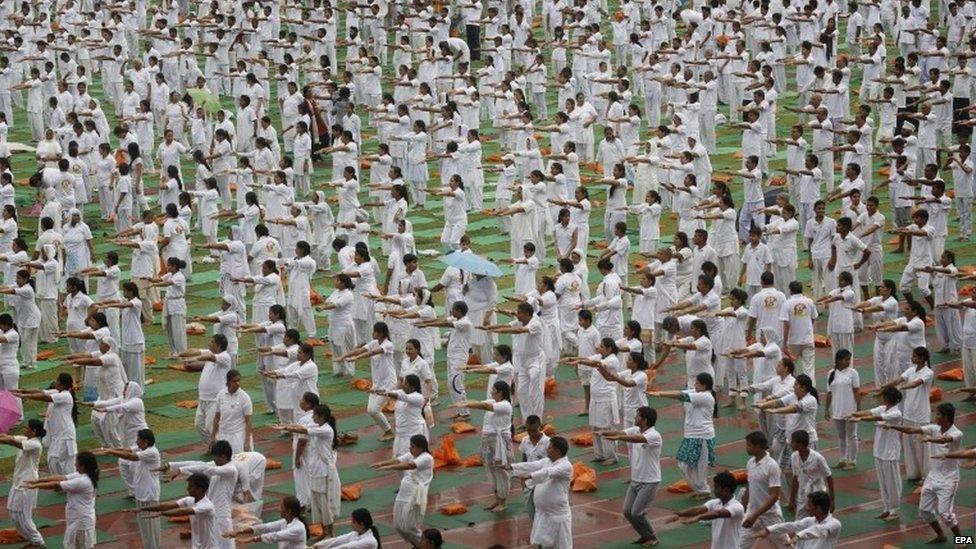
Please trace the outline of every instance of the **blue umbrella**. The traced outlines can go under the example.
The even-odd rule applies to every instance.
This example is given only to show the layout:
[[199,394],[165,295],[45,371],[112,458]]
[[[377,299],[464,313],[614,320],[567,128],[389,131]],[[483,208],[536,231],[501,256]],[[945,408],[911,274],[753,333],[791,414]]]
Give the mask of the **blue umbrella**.
[[502,271],[494,262],[479,256],[472,253],[458,252],[451,252],[439,257],[440,261],[448,265],[473,274],[494,277],[498,277],[503,275]]

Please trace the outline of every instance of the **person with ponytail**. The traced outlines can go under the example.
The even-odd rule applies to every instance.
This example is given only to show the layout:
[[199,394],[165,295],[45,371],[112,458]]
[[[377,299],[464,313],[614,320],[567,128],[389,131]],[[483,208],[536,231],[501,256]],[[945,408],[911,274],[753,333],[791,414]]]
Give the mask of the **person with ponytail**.
[[[904,294],[905,299],[899,304],[902,315],[892,320],[865,327],[880,333],[892,333],[894,337],[893,348],[891,358],[895,372],[903,372],[912,368],[914,348],[926,347],[925,331],[926,311],[922,304],[912,298],[910,294]],[[898,375],[891,381],[898,381]]]
[[278,266],[286,270],[288,277],[288,286],[286,300],[287,313],[291,322],[289,327],[302,328],[308,337],[312,338],[316,337],[316,326],[310,299],[311,279],[316,270],[316,262],[311,256],[311,246],[306,240],[300,240],[294,244],[294,258],[278,260]]
[[64,518],[66,526],[61,546],[66,549],[85,549],[93,547],[95,543],[95,499],[100,473],[96,457],[90,452],[80,452],[73,463],[72,472],[62,475],[39,478],[22,484],[25,488],[57,491],[65,494],[66,498]]
[[[145,385],[145,353],[146,343],[142,325],[142,301],[140,297],[138,285],[130,281],[122,284],[122,298],[96,302],[96,308],[106,316],[110,323],[113,316],[120,319],[120,356],[127,378],[141,385]],[[111,313],[119,310],[123,311],[121,315]]]
[[421,526],[426,511],[428,491],[434,472],[434,457],[430,454],[428,439],[422,435],[411,436],[409,451],[393,459],[380,462],[373,465],[373,469],[382,470],[403,471],[394,504],[394,524],[398,534],[408,543],[414,546],[419,545],[421,534]]
[[717,402],[714,390],[714,381],[710,373],[699,373],[695,378],[694,389],[679,391],[650,391],[647,396],[677,399],[684,403],[685,412],[683,438],[676,457],[683,478],[691,487],[693,491],[692,499],[699,500],[710,499],[710,491],[707,480],[707,469],[715,464],[715,429],[713,419],[718,416]]
[[364,508],[357,508],[351,514],[351,524],[353,531],[343,535],[322,540],[311,546],[319,549],[381,549],[380,533],[374,524],[370,512]]
[[[904,395],[904,401],[901,407],[903,418],[902,425],[909,428],[919,428],[931,422],[931,409],[929,397],[934,380],[934,373],[930,364],[930,353],[926,347],[920,346],[914,349],[911,356],[912,367],[903,371],[900,377],[878,388],[876,392],[880,393],[889,387],[897,388]],[[909,433],[902,435],[902,448],[905,461],[906,479],[917,482],[927,475],[930,467],[929,446],[921,441],[922,437]]]
[[295,496],[287,496],[281,500],[279,512],[281,518],[275,521],[237,528],[221,534],[225,538],[238,538],[242,536],[250,536],[242,541],[249,543],[277,544],[278,549],[305,549],[308,532],[307,527],[302,516],[302,505]]
[[858,441],[857,424],[849,419],[850,415],[859,410],[861,401],[860,390],[860,376],[852,364],[852,356],[850,351],[846,349],[838,349],[835,354],[834,368],[828,373],[828,386],[825,405],[825,420],[832,420],[837,431],[840,449],[840,460],[836,468],[850,470],[856,467],[859,439]]
[[[20,368],[17,356],[18,347],[20,343],[20,335],[11,315],[3,312],[0,316],[0,390],[13,390],[19,387]],[[18,399],[18,406],[23,409]]]
[[849,416],[851,421],[859,422],[864,421],[875,422],[876,426],[873,442],[873,455],[875,459],[875,467],[883,512],[875,517],[887,521],[897,521],[899,517],[902,488],[902,481],[900,468],[902,452],[901,436],[898,432],[884,426],[900,426],[902,422],[902,412],[899,406],[903,397],[902,392],[895,387],[888,386],[880,390],[880,405],[869,410],[855,411]]
[[395,404],[394,414],[395,436],[393,444],[393,456],[396,457],[408,451],[410,439],[415,435],[422,435],[429,438],[429,430],[426,416],[433,420],[433,415],[426,398],[421,391],[421,380],[416,374],[408,374],[399,381],[399,389],[393,390],[372,389],[371,393],[394,400]]
[[[373,326],[371,341],[344,354],[336,359],[341,362],[345,361],[352,362],[362,358],[369,358],[370,364],[372,387],[377,390],[385,392],[395,390],[397,382],[396,371],[394,360],[394,347],[390,339],[389,326],[383,322],[376,322]],[[368,397],[367,412],[383,432],[379,437],[380,441],[394,440],[395,435],[382,410],[388,399],[375,391]]]
[[400,365],[400,370],[399,374],[402,381],[407,375],[416,375],[421,382],[422,388],[422,393],[425,398],[436,403],[437,393],[437,386],[436,375],[431,364],[423,354],[423,345],[419,339],[412,338],[407,340],[404,346],[404,355]]
[[[751,387],[757,387],[762,386],[767,382],[776,378],[776,370],[783,357],[782,350],[777,342],[774,328],[767,326],[759,329],[759,341],[747,347],[729,351],[729,356],[740,359],[763,359],[761,360],[753,360],[753,374]],[[768,439],[773,437],[774,423],[768,413],[758,410],[759,427],[766,434]],[[756,394],[754,398],[754,404],[760,402],[771,394],[764,391]],[[742,393],[754,392],[747,390]]]
[[[94,354],[72,355],[68,357],[68,362],[78,367],[82,387],[95,386],[97,393],[97,399],[102,401],[122,398],[127,380],[115,340],[109,336],[105,336],[98,342],[99,352]],[[107,416],[101,412],[93,411],[91,424],[93,435],[104,446],[117,446],[122,444],[122,436],[119,418]],[[88,367],[95,367],[96,380],[86,379],[89,371]]]
[[309,480],[310,492],[310,505],[312,522],[322,524],[324,535],[331,537],[333,533],[333,525],[339,515],[340,507],[341,482],[337,468],[338,431],[336,421],[329,406],[325,404],[315,406],[312,413],[313,425],[308,426],[296,423],[278,426],[278,429],[288,433],[299,434],[308,436],[309,442],[303,465]]
[[613,445],[596,435],[598,432],[614,428],[620,422],[618,414],[619,409],[616,403],[616,387],[603,376],[597,368],[599,365],[609,372],[617,372],[619,368],[618,349],[614,340],[605,336],[597,347],[597,353],[588,357],[568,358],[562,362],[576,366],[588,366],[592,368],[590,372],[590,406],[588,412],[588,422],[594,433],[594,462],[606,464],[615,464],[617,460]]
[[470,401],[451,405],[455,407],[464,407],[485,411],[482,433],[481,450],[482,459],[487,469],[495,500],[484,508],[490,512],[497,513],[505,511],[510,487],[510,470],[505,467],[513,461],[512,435],[511,430],[513,411],[510,385],[504,381],[495,381],[491,386],[490,399],[483,401]]
[[622,415],[624,429],[632,427],[634,415],[638,409],[647,405],[646,389],[648,382],[647,372],[648,364],[641,352],[628,352],[626,360],[627,368],[616,372],[609,371],[601,364],[595,366],[604,379],[622,386]]
[[19,389],[11,391],[13,395],[21,398],[49,403],[46,411],[44,429],[48,432],[44,440],[48,448],[48,468],[53,475],[69,475],[74,469],[74,463],[77,452],[76,429],[78,414],[74,391],[74,380],[70,374],[62,372],[56,378],[52,389],[43,390],[29,389]]
[[819,406],[819,395],[810,377],[804,374],[799,374],[794,381],[793,393],[778,399],[772,399],[753,405],[758,409],[766,411],[771,414],[787,414],[785,431],[788,438],[794,431],[805,430],[810,436],[810,448],[817,449],[818,436],[816,429],[816,419]]
[[[46,434],[43,422],[37,419],[31,419],[26,422],[23,436],[0,434],[0,444],[17,448],[13,474],[6,507],[18,533],[31,545],[44,547],[44,540],[33,520],[33,515],[37,502],[37,489],[26,488],[25,484],[38,479],[40,458],[43,450],[42,441]],[[2,317],[7,315],[0,315],[0,323],[2,323]]]
[[[120,300],[120,284],[121,270],[118,265],[119,257],[117,252],[111,251],[105,254],[102,267],[89,267],[78,272],[75,276],[79,277],[86,286],[88,286],[88,276],[97,278],[97,287],[94,298],[97,303],[111,302]],[[120,312],[114,308],[109,308],[105,312],[111,334],[116,340],[123,341],[120,331]]]
[[166,291],[163,310],[164,322],[171,358],[187,350],[186,323],[186,290],[187,280],[182,271],[188,264],[182,259],[177,257],[168,257],[166,264],[167,272],[161,277],[151,278],[150,287],[166,287]]

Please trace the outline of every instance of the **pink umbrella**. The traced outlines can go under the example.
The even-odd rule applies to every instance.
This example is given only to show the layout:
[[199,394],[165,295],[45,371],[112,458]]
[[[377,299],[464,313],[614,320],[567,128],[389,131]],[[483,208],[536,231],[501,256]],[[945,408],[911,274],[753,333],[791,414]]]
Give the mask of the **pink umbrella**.
[[14,426],[19,423],[22,417],[21,409],[19,399],[8,391],[4,390],[0,390],[0,433],[6,433]]

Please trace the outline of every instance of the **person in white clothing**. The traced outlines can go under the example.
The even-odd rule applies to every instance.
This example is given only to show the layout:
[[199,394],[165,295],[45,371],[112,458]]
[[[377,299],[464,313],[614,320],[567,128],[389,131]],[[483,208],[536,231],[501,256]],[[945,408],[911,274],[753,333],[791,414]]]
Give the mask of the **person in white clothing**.
[[287,433],[306,435],[309,440],[309,450],[304,465],[307,469],[310,488],[310,504],[312,521],[323,526],[324,535],[331,536],[333,532],[333,525],[340,511],[341,481],[336,467],[338,442],[338,429],[330,408],[325,404],[319,404],[313,409],[311,425],[293,424],[283,425],[278,428]]
[[378,549],[380,541],[380,535],[374,524],[370,512],[364,508],[356,508],[351,514],[351,523],[352,531],[337,537],[329,537],[315,543],[312,547],[319,549]]
[[204,444],[208,446],[213,442],[213,419],[216,412],[216,401],[218,395],[225,385],[227,372],[231,370],[231,359],[227,349],[227,338],[221,334],[212,335],[209,349],[191,349],[182,353],[186,372],[200,372],[198,387],[198,403],[195,416],[195,426]]
[[809,434],[805,431],[794,431],[790,437],[790,444],[792,451],[789,471],[793,474],[795,482],[792,482],[787,508],[795,514],[795,518],[799,520],[807,516],[809,511],[802,503],[806,501],[808,495],[817,491],[826,490],[834,502],[834,483],[829,464],[824,456],[815,450],[811,449]]
[[191,542],[196,549],[213,549],[217,547],[219,534],[215,516],[215,505],[208,496],[209,491],[212,483],[210,477],[201,473],[193,473],[187,479],[187,496],[174,501],[166,502],[144,508],[139,510],[147,519],[160,516],[177,517],[190,516]]
[[[768,443],[765,434],[759,431],[753,431],[746,436],[746,451],[750,457],[746,466],[748,481],[746,490],[741,499],[745,512],[741,525],[740,541],[738,548],[751,549],[756,546],[756,539],[765,533],[766,528],[783,522],[782,512],[780,507],[781,471],[779,464],[768,452]],[[770,537],[774,545],[781,548],[788,546],[786,534],[775,534]]]
[[901,440],[898,432],[884,426],[887,425],[902,425],[902,412],[899,406],[903,397],[901,391],[894,387],[886,387],[880,391],[881,405],[867,410],[853,412],[851,416],[852,421],[872,421],[877,425],[873,442],[873,453],[875,460],[875,467],[882,504],[882,512],[874,518],[888,521],[898,521],[902,488],[901,466]]
[[833,500],[828,492],[818,491],[808,495],[805,504],[808,513],[805,518],[792,522],[785,522],[768,526],[759,533],[759,537],[764,537],[778,535],[788,535],[788,541],[791,546],[799,546],[820,549],[831,549],[836,547],[840,536],[841,522],[832,516]]
[[233,369],[226,372],[226,387],[219,392],[216,397],[212,428],[212,440],[225,440],[229,442],[234,453],[245,451],[251,451],[253,447],[252,430],[253,407],[250,396],[241,388],[241,374]]
[[852,355],[848,349],[839,349],[835,352],[834,367],[828,374],[828,379],[825,406],[825,420],[832,420],[836,429],[839,442],[840,458],[836,468],[844,470],[850,470],[856,467],[859,440],[857,430],[857,423],[849,420],[849,416],[859,410],[861,406],[860,385],[860,376],[852,364]]
[[678,466],[683,478],[691,487],[693,492],[692,499],[699,500],[708,500],[707,470],[715,463],[715,430],[713,418],[717,416],[718,409],[713,388],[713,377],[707,373],[698,373],[695,377],[693,390],[675,391],[652,391],[647,394],[652,397],[660,397],[676,399],[684,403],[685,414],[682,441],[676,456]]
[[0,435],[0,443],[17,449],[10,489],[7,501],[7,509],[19,534],[31,545],[44,546],[44,539],[35,525],[33,516],[37,500],[37,490],[24,487],[27,482],[37,480],[40,459],[43,448],[42,441],[46,434],[43,422],[37,419],[30,419],[25,423],[23,435]]
[[494,493],[494,502],[486,506],[486,510],[495,513],[505,511],[510,487],[510,472],[505,466],[513,461],[513,454],[511,432],[512,420],[511,387],[507,382],[498,380],[491,385],[490,399],[482,401],[470,401],[463,403],[452,404],[453,407],[463,407],[485,411],[481,451]]
[[535,513],[530,534],[530,543],[541,547],[563,549],[572,547],[572,512],[569,503],[569,491],[573,467],[566,457],[568,450],[568,441],[561,436],[551,437],[546,459],[512,465],[513,473],[523,479],[527,487],[532,488]]
[[[415,546],[420,543],[421,533],[420,527],[426,510],[429,486],[433,479],[434,467],[434,459],[430,452],[427,438],[422,435],[414,435],[410,440],[409,451],[393,459],[382,461],[373,465],[374,469],[382,470],[403,471],[394,504],[394,524],[398,534],[408,543]],[[357,518],[356,511],[353,511],[353,523],[356,524]]]
[[39,489],[57,491],[65,494],[66,498],[64,518],[66,525],[62,546],[66,549],[89,549],[95,545],[95,494],[98,484],[100,472],[96,457],[90,452],[80,452],[75,459],[75,472],[61,476],[44,477],[27,481],[22,486],[27,489]]
[[934,544],[947,542],[940,520],[946,524],[954,536],[962,536],[961,531],[954,509],[955,496],[960,482],[959,462],[952,459],[945,459],[944,456],[957,452],[962,448],[963,433],[955,424],[956,407],[951,403],[942,403],[936,409],[936,423],[922,426],[890,425],[886,423],[882,426],[902,433],[920,436],[921,442],[928,444],[930,454],[935,460],[925,478],[919,503],[919,517],[931,526],[937,536],[928,542]]
[[737,482],[734,476],[729,471],[724,471],[717,474],[713,479],[713,490],[716,497],[707,501],[703,505],[676,512],[674,516],[668,518],[668,523],[679,521],[683,524],[694,524],[704,521],[710,522],[711,528],[711,549],[718,549],[735,548],[740,546],[741,530],[741,525],[745,512],[742,504],[734,497],[737,486]]
[[[104,448],[93,451],[95,455],[114,456],[120,460],[120,468],[123,461],[130,464],[133,488],[132,494],[136,501],[137,509],[141,510],[158,504],[160,496],[160,482],[156,471],[161,463],[160,454],[155,444],[156,440],[153,432],[148,429],[140,429],[135,440],[136,444],[132,447]],[[160,545],[160,521],[158,517],[139,515],[137,519],[144,547],[148,549],[159,549]]]
[[53,475],[67,475],[71,473],[77,452],[76,436],[76,428],[78,413],[75,397],[75,382],[70,374],[63,372],[56,377],[51,390],[16,389],[9,391],[16,397],[48,403],[45,419],[44,427],[47,432],[45,443],[48,448],[48,468]]
[[[373,389],[380,391],[391,391],[395,389],[397,381],[394,357],[394,346],[390,338],[389,326],[383,322],[378,322],[373,325],[372,335],[373,339],[364,345],[358,347],[338,358],[337,361],[353,361],[363,358],[369,358],[370,362],[371,380]],[[389,422],[381,410],[387,402],[387,398],[377,393],[373,393],[368,396],[367,412],[373,420],[381,429],[382,433],[378,439],[382,441],[393,440],[395,435]]]
[[255,524],[251,526],[239,527],[233,530],[220,533],[224,538],[241,538],[245,541],[251,543],[277,544],[278,549],[302,549],[306,548],[308,533],[305,523],[302,518],[302,505],[295,496],[287,496],[281,500],[279,511],[281,519],[270,522]]
[[661,466],[660,461],[663,442],[661,435],[655,428],[657,414],[656,409],[643,405],[634,412],[634,425],[622,431],[603,431],[598,436],[611,440],[629,443],[631,460],[630,479],[623,509],[624,516],[639,535],[634,544],[656,544],[658,539],[646,515],[647,510],[653,501],[658,487],[661,481]]

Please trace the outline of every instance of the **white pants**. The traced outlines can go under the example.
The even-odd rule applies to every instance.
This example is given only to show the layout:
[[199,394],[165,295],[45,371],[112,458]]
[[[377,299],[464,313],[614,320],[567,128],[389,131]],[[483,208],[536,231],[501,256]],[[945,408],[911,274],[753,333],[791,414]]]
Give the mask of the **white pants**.
[[138,350],[121,350],[120,355],[121,360],[128,379],[131,381],[136,381],[141,386],[145,386],[145,348]]
[[20,336],[21,340],[20,345],[20,361],[23,369],[32,369],[36,368],[36,361],[38,337],[39,328],[19,328]]
[[[930,467],[930,461],[928,444],[921,442],[922,435],[902,434],[902,448],[905,462],[906,478],[911,480],[916,479],[921,479],[927,475]],[[907,420],[903,420],[903,425],[907,427],[920,427],[924,424]]]
[[877,334],[874,342],[873,361],[875,378],[875,382],[878,386],[883,385],[895,379],[900,373],[894,360],[894,348],[897,342],[891,334]]
[[76,440],[64,439],[52,441],[48,447],[48,467],[52,475],[66,476],[76,471],[75,460],[77,452]]
[[954,309],[936,308],[934,312],[936,332],[939,343],[942,349],[956,350],[961,348],[962,326],[959,310]]
[[883,505],[883,511],[893,514],[898,514],[900,507],[900,503],[902,483],[899,460],[884,460],[875,458],[875,463],[881,500]]
[[41,320],[38,337],[41,340],[46,343],[55,341],[53,333],[59,330],[57,299],[46,299],[38,298],[36,301],[41,313]]
[[529,365],[524,365],[517,371],[515,383],[517,396],[523,421],[530,415],[535,415],[543,419],[544,405],[544,375],[542,363],[537,361]]
[[840,460],[849,463],[856,463],[858,452],[859,441],[857,431],[858,422],[856,422],[839,419],[834,419],[833,422],[838,434]]
[[796,372],[808,375],[812,380],[816,380],[815,373],[815,347],[812,345],[787,345],[787,348],[796,359]]
[[[452,367],[451,364],[457,364],[462,368],[466,361],[463,362],[458,359],[454,359],[448,358],[448,387],[452,402],[453,403],[465,402],[467,399],[465,384],[465,374],[464,370]],[[458,414],[463,415],[469,414],[468,408],[458,408]]]
[[964,378],[964,385],[967,387],[971,387],[976,386],[976,348],[971,348],[963,347],[961,351],[962,363]]
[[830,332],[829,335],[832,345],[831,349],[832,353],[836,353],[837,350],[845,349],[851,352],[853,357],[854,350],[853,333],[842,333]]
[[288,324],[290,328],[301,328],[305,333],[306,337],[316,337],[316,326],[312,306],[297,308],[289,304],[287,307],[287,314]]
[[919,517],[926,522],[935,522],[941,519],[950,527],[956,527],[958,523],[954,511],[954,501],[959,482],[949,484],[939,483],[927,483],[923,486],[919,504]]
[[393,510],[394,518],[394,525],[397,532],[406,542],[412,546],[416,547],[420,545],[422,532],[420,527],[423,521],[423,516],[420,511],[420,507],[412,502],[407,502],[395,501]]
[[67,523],[62,543],[65,549],[89,549],[93,547],[95,542],[95,530],[94,526],[90,527],[71,523]]
[[208,400],[199,400],[194,421],[194,425],[199,435],[201,440],[208,448],[214,441],[212,437],[212,429],[213,421],[216,411],[216,401]]
[[368,414],[373,420],[384,432],[389,431],[391,427],[389,422],[382,410],[383,407],[388,401],[387,397],[373,394],[370,394],[368,398],[367,411]]
[[[229,515],[215,515],[214,519],[215,531],[219,533],[230,531],[234,529],[233,518]],[[228,539],[218,535],[215,546],[218,549],[234,549],[236,546],[236,541],[233,539]]]
[[43,537],[38,530],[33,520],[33,514],[36,507],[37,490],[24,490],[11,488],[8,499],[7,508],[18,532],[27,541],[39,545],[43,545],[44,541]]
[[332,525],[335,520],[329,502],[329,496],[328,483],[333,481],[329,476],[324,479],[315,479],[312,482],[314,488],[322,487],[325,490],[312,489],[310,493],[310,503],[312,522],[328,526]]
[[[141,513],[137,519],[139,529],[143,544],[143,549],[157,549],[161,548],[160,541],[161,530],[159,517],[147,518]],[[137,507],[141,509],[158,504],[158,500],[152,500],[148,501],[137,501]]]
[[334,327],[330,326],[331,331],[329,335],[329,339],[333,354],[333,374],[353,375],[355,371],[355,363],[351,361],[339,362],[335,359],[352,350],[356,345],[355,331],[351,325],[347,327]]
[[175,354],[183,352],[187,350],[186,324],[186,319],[185,315],[174,314],[164,316],[164,322],[167,339],[170,348],[170,352]]
[[827,265],[828,259],[812,259],[812,290],[814,298],[819,298],[827,294],[834,284],[830,281],[832,275],[827,269]]

